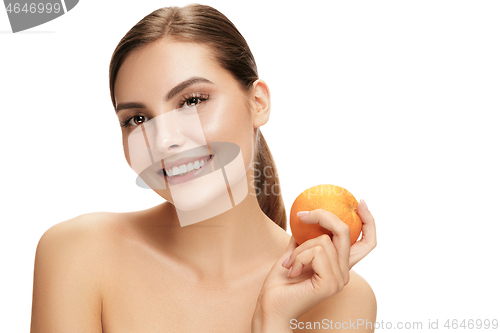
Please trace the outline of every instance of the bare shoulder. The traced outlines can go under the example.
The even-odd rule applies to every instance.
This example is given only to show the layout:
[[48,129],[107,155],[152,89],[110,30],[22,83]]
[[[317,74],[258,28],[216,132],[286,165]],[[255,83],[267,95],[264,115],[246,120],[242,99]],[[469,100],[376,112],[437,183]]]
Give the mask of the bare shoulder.
[[113,227],[114,213],[92,213],[79,216],[52,226],[42,235],[38,243],[35,256],[31,331],[36,332],[101,332],[102,278],[104,272],[106,256],[102,255],[105,250],[105,239],[109,237],[109,230]]
[[306,330],[302,329],[297,331],[304,332],[331,332],[333,328],[340,332],[374,332],[373,327],[376,319],[377,305],[375,295],[371,287],[365,279],[357,273],[351,270],[349,283],[338,293],[318,305],[300,317],[297,322],[311,323],[320,322],[315,329]]
[[110,217],[113,213],[98,212],[92,213],[84,214],[62,222],[57,223],[48,229],[42,236],[40,240],[43,241],[49,238],[60,236],[61,234],[65,234],[65,236],[84,236],[89,235],[89,232],[102,225],[100,222],[111,219]]
[[36,253],[36,258],[42,259],[46,257],[55,258],[59,258],[69,251],[74,257],[75,255],[81,259],[88,258],[90,255],[99,253],[103,242],[112,235],[112,229],[116,229],[118,217],[116,213],[110,213],[100,212],[98,213],[90,213],[78,216],[73,218],[56,224],[48,229],[41,237],[37,246]]
[[85,278],[92,279],[91,274],[95,274],[96,269],[104,268],[106,265],[106,253],[110,251],[113,245],[120,237],[120,233],[123,233],[124,225],[123,220],[126,220],[128,213],[119,213],[98,212],[81,215],[65,221],[56,224],[49,228],[41,237],[36,248],[35,261],[35,273],[47,269],[54,269],[58,267],[51,267],[65,264],[66,271],[69,272],[68,268],[72,268],[74,273],[82,269],[81,278]]

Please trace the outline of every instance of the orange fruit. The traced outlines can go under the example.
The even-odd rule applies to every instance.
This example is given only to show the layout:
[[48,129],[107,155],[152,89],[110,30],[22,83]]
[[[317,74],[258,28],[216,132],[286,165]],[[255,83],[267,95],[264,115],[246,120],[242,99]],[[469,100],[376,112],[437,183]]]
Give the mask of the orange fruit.
[[344,188],[338,186],[327,184],[322,184],[310,188],[302,192],[295,200],[291,208],[290,217],[290,225],[293,237],[299,245],[309,239],[314,238],[323,234],[327,234],[331,237],[333,233],[317,224],[307,224],[301,221],[296,214],[300,211],[310,211],[321,208],[332,213],[345,223],[350,226],[350,237],[351,245],[357,241],[361,232],[362,224],[361,220],[357,213],[357,207],[358,203],[354,196]]

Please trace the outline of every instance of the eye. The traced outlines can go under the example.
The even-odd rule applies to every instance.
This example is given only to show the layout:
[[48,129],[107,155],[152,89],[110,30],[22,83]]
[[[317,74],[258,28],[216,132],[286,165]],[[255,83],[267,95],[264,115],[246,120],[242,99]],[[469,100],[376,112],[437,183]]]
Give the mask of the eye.
[[149,120],[149,118],[145,116],[141,115],[136,115],[129,118],[120,124],[124,127],[128,127],[129,125],[133,126],[137,126]]
[[180,104],[180,108],[190,107],[195,106],[199,104],[204,101],[208,100],[208,95],[198,95],[194,96],[190,96],[186,97],[182,100]]

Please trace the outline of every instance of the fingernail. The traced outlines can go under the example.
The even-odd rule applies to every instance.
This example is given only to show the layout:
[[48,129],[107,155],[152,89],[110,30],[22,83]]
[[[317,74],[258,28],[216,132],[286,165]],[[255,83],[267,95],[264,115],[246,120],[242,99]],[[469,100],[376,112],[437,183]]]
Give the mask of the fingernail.
[[282,267],[286,267],[286,266],[290,259],[290,256],[288,257],[283,261],[282,266]]
[[297,217],[304,217],[308,215],[309,213],[309,211],[300,211],[298,212],[297,213]]
[[360,202],[363,207],[368,210],[368,207],[366,203],[362,198],[360,201]]

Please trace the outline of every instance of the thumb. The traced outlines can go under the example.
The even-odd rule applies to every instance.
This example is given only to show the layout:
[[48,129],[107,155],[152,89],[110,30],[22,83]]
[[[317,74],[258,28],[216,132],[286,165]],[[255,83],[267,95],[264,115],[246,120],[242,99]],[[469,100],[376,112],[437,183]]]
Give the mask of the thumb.
[[291,235],[290,240],[285,250],[286,253],[291,253],[298,245],[293,236],[292,237]]
[[282,256],[277,263],[282,264],[282,262],[290,257],[294,250],[298,245],[293,236],[292,235],[283,255]]

